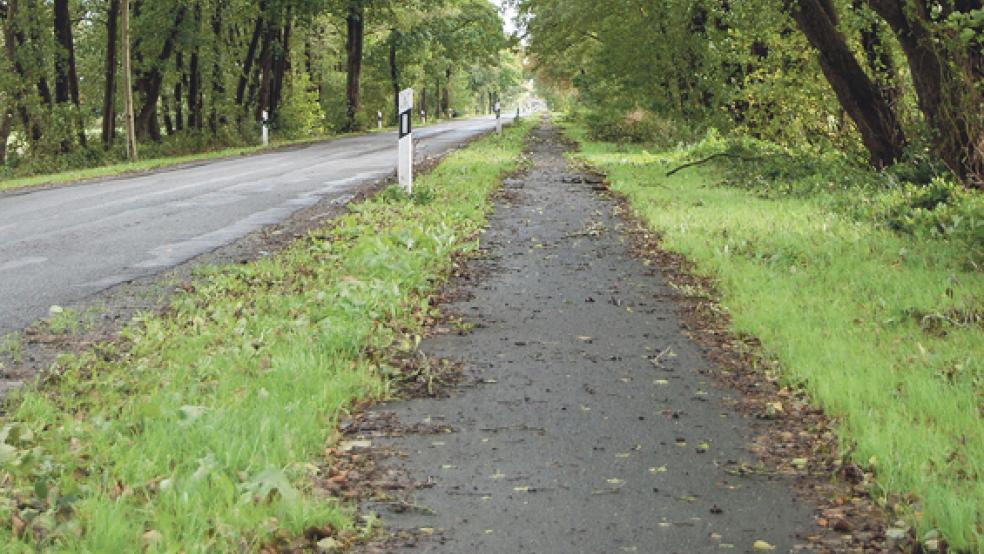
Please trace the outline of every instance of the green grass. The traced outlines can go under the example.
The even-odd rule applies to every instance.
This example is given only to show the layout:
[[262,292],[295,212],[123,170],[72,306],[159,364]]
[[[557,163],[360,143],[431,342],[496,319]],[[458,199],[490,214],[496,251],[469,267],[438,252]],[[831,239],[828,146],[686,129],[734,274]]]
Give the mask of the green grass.
[[387,395],[387,370],[378,354],[420,331],[422,316],[430,314],[428,295],[448,274],[453,254],[475,248],[490,205],[489,197],[502,175],[517,166],[528,124],[511,127],[503,137],[489,137],[449,157],[432,173],[419,179],[412,203],[393,190],[352,207],[350,212],[274,257],[246,265],[208,268],[198,278],[195,292],[177,295],[167,316],[144,315],[131,324],[118,344],[102,346],[81,356],[63,358],[46,381],[9,399],[0,440],[0,539],[6,552],[130,552],[144,549],[171,552],[255,551],[276,536],[298,537],[305,529],[330,523],[335,529],[354,530],[353,510],[328,497],[311,484],[334,438],[336,419],[357,399]]
[[662,236],[663,247],[686,255],[702,274],[712,279],[737,332],[757,336],[768,354],[781,361],[787,383],[802,385],[836,422],[841,443],[861,465],[876,470],[875,497],[887,500],[913,494],[913,503],[898,508],[923,536],[936,528],[954,549],[981,551],[984,545],[984,281],[966,260],[981,259],[980,245],[898,235],[873,222],[856,220],[831,210],[829,199],[786,196],[767,198],[750,191],[715,185],[724,177],[721,169],[702,165],[665,178],[668,169],[689,160],[687,147],[661,152],[589,141],[583,128],[570,123],[568,132],[583,145],[576,157],[606,172],[614,190],[626,196],[635,211]]

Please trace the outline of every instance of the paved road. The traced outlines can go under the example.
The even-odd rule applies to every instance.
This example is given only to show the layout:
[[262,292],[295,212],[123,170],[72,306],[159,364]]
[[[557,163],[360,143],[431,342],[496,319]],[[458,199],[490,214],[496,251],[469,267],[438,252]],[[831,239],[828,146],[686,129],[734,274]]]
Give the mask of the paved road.
[[[44,316],[51,305],[72,303],[118,283],[154,274],[220,247],[262,227],[282,221],[295,212],[325,199],[345,202],[361,187],[393,173],[396,165],[396,133],[382,133],[342,139],[299,149],[220,161],[153,174],[31,192],[0,195],[0,335],[21,328]],[[416,130],[418,160],[441,153],[495,127],[493,119],[481,118],[430,126]]]

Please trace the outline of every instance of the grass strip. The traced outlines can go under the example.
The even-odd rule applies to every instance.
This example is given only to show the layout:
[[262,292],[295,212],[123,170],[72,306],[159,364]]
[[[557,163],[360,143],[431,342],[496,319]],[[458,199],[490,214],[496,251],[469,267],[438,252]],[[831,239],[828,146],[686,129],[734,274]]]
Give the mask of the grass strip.
[[981,251],[969,257],[966,244],[901,235],[870,222],[858,221],[832,211],[816,199],[789,197],[765,198],[745,190],[714,185],[722,175],[711,166],[692,168],[668,178],[667,170],[691,159],[688,146],[661,152],[588,140],[585,128],[567,122],[568,134],[582,145],[575,157],[607,173],[613,190],[625,196],[632,207],[661,237],[664,248],[686,255],[702,275],[712,279],[736,331],[758,337],[767,353],[782,363],[785,383],[805,387],[816,403],[837,420],[841,446],[859,464],[876,472],[873,494],[914,525],[922,539],[941,532],[951,547],[964,552],[984,548],[984,282],[968,259],[980,259]]
[[432,173],[419,179],[411,202],[395,187],[350,208],[350,212],[271,258],[248,264],[206,268],[197,277],[194,291],[176,295],[167,315],[144,315],[133,322],[118,341],[60,361],[39,386],[28,387],[7,401],[0,439],[0,539],[6,551],[125,552],[139,550],[186,552],[256,551],[276,537],[297,537],[311,527],[352,531],[354,524],[352,509],[328,497],[312,484],[334,435],[337,417],[356,400],[387,395],[387,370],[378,353],[418,332],[429,309],[428,296],[448,275],[454,254],[475,248],[500,177],[517,167],[530,122],[525,122],[449,156]]

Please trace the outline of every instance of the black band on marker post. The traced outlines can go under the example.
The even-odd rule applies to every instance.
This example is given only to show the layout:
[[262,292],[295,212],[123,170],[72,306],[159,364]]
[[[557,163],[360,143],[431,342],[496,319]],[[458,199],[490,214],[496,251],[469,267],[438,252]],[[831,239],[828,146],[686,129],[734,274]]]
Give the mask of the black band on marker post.
[[400,114],[400,122],[399,137],[402,138],[410,134],[412,130],[412,110],[406,110]]

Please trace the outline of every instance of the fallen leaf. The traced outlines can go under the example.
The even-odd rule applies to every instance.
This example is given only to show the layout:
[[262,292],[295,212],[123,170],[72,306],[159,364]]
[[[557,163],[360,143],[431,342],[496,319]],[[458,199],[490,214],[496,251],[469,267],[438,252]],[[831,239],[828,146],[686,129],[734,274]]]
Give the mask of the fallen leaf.
[[908,535],[908,530],[903,528],[890,528],[886,530],[885,535],[889,539],[899,541],[904,540]]
[[775,550],[776,547],[765,541],[761,540],[758,540],[753,543],[753,550],[758,551],[770,551]]
[[318,541],[316,545],[318,552],[326,554],[333,554],[341,552],[343,549],[343,544],[337,540],[331,537],[327,537]]
[[348,441],[340,441],[338,448],[340,452],[348,452],[354,449],[359,448],[369,448],[372,444],[370,440],[352,440]]

